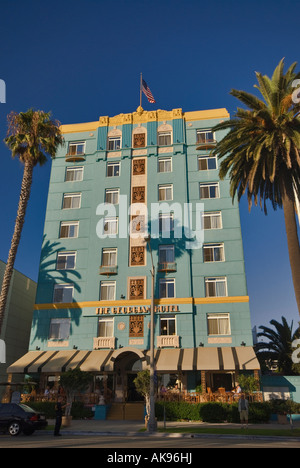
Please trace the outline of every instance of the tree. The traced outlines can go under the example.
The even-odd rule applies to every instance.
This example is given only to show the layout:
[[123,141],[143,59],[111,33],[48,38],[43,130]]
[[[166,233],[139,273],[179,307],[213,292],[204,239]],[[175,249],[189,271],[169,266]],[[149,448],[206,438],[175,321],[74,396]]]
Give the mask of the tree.
[[70,369],[66,372],[61,374],[60,379],[60,385],[64,390],[66,394],[67,402],[66,412],[66,416],[70,416],[73,402],[75,394],[86,390],[93,379],[93,375],[87,372],[82,371],[79,369]]
[[263,331],[257,334],[257,337],[263,337],[267,339],[267,342],[258,342],[256,345],[256,349],[258,358],[262,355],[264,359],[268,358],[278,362],[278,370],[285,375],[293,375],[298,373],[292,360],[292,354],[294,350],[292,345],[293,341],[300,338],[300,326],[293,333],[293,321],[290,326],[284,317],[282,317],[282,323],[275,320],[271,320],[270,323],[274,328],[263,326],[258,327]]
[[250,212],[253,200],[257,206],[258,200],[266,215],[267,211],[266,201],[270,201],[274,209],[283,207],[289,255],[295,293],[298,309],[300,314],[300,250],[295,211],[296,200],[300,198],[300,121],[299,116],[300,106],[293,97],[295,90],[295,82],[299,79],[300,74],[295,72],[296,63],[292,64],[284,75],[284,60],[282,59],[276,68],[271,79],[256,72],[258,83],[255,87],[261,92],[263,100],[250,93],[233,89],[230,93],[246,105],[247,109],[238,108],[234,117],[215,126],[212,131],[229,130],[223,139],[217,143],[212,153],[221,160],[219,175],[222,180],[228,173],[230,178],[230,192],[233,200],[237,194],[238,202],[246,192]]
[[136,387],[137,392],[141,394],[145,399],[147,418],[149,418],[150,412],[150,372],[148,369],[138,372],[137,376],[133,381]]
[[2,284],[0,299],[0,334],[3,325],[6,303],[15,260],[25,219],[26,210],[30,195],[34,167],[38,164],[43,165],[47,160],[47,155],[54,159],[58,146],[63,143],[63,137],[60,130],[59,122],[51,119],[51,114],[31,109],[24,113],[11,112],[8,116],[8,129],[7,136],[4,141],[12,152],[12,158],[17,157],[24,166],[23,176],[16,220],[12,240]]

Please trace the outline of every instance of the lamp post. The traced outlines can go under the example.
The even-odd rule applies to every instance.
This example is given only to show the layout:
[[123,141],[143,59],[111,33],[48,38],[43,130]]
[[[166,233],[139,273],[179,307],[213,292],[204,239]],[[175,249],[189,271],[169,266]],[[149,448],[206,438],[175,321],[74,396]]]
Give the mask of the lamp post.
[[151,297],[150,320],[150,412],[148,424],[148,432],[156,432],[157,426],[155,415],[155,384],[154,380],[155,372],[154,347],[154,302],[155,280],[155,269],[153,261],[152,251],[150,243],[151,239],[150,235],[144,238],[148,245],[151,257],[152,268],[151,271]]

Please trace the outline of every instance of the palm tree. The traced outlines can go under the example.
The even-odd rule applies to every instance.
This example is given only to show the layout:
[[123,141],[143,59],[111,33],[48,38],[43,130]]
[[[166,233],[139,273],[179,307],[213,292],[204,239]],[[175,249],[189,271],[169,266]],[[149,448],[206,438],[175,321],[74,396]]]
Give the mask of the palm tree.
[[295,332],[293,332],[293,322],[289,326],[285,317],[282,317],[282,323],[275,320],[271,320],[270,323],[275,329],[274,330],[265,326],[260,326],[261,332],[257,334],[257,337],[263,337],[268,339],[268,342],[259,342],[256,344],[257,358],[262,355],[264,359],[267,358],[278,361],[278,370],[286,375],[293,375],[295,372],[295,368],[292,359],[292,354],[294,349],[292,346],[293,340],[299,339],[300,333],[300,328],[297,328]]
[[26,209],[30,195],[34,167],[38,164],[43,165],[47,160],[47,155],[54,159],[58,146],[64,141],[60,129],[59,122],[51,119],[51,114],[31,109],[24,113],[11,112],[8,116],[8,129],[7,136],[4,141],[12,152],[12,157],[16,157],[24,164],[24,169],[18,208],[12,240],[2,284],[0,299],[0,334],[3,325],[6,303],[15,260],[25,218]]
[[258,202],[267,215],[266,201],[270,201],[274,209],[283,207],[289,255],[295,294],[299,312],[300,314],[300,250],[295,211],[296,200],[300,198],[300,122],[299,115],[300,105],[293,102],[294,80],[299,79],[300,73],[295,73],[296,63],[292,64],[284,75],[284,60],[282,59],[274,71],[272,78],[256,73],[258,84],[254,86],[259,90],[264,99],[260,99],[252,94],[242,91],[234,90],[230,93],[246,105],[247,109],[238,108],[234,117],[215,126],[212,131],[229,130],[225,137],[217,144],[213,151],[221,160],[219,175],[222,180],[229,173],[230,181],[230,192],[233,200],[237,194],[238,202],[246,192],[250,212],[253,200],[256,206]]

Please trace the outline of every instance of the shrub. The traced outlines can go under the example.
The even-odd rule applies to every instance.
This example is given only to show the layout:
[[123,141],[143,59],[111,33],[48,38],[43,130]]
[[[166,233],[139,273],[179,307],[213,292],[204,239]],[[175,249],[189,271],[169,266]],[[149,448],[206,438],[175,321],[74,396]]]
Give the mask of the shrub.
[[213,403],[205,403],[201,404],[200,413],[201,420],[204,422],[221,422],[227,420],[227,411],[226,404],[224,404],[216,402],[211,402]]
[[[37,411],[41,413],[45,414],[46,419],[55,419],[56,413],[55,415],[55,410],[56,402],[50,402],[47,401],[43,402],[32,402],[28,403],[28,406]],[[84,406],[83,402],[75,401],[72,405],[71,415],[75,419],[79,419],[90,418],[94,415],[91,409]]]

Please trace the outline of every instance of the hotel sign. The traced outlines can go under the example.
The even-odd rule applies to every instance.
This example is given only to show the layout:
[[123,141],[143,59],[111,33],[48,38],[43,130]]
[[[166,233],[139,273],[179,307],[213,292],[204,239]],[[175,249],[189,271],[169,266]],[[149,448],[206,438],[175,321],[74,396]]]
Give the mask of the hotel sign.
[[[150,306],[119,306],[117,307],[99,307],[95,310],[97,315],[107,315],[128,314],[144,314],[152,312]],[[154,313],[161,313],[168,312],[166,313],[175,312],[179,312],[179,305],[159,305],[154,307]]]

